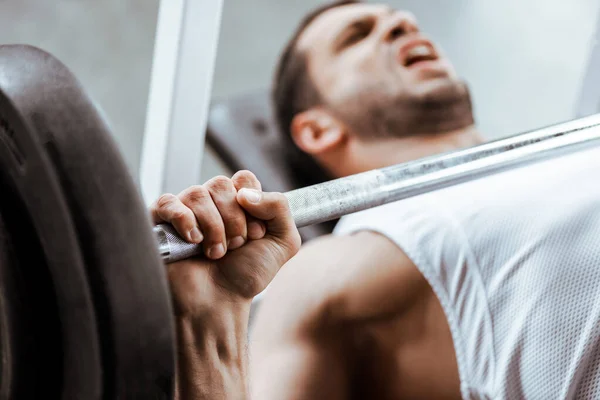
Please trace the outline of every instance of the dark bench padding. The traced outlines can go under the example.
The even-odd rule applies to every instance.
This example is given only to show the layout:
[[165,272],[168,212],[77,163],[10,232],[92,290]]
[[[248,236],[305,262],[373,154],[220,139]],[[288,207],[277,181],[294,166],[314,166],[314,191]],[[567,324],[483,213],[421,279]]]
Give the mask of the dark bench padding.
[[[271,191],[284,192],[298,188],[299,175],[301,171],[291,169],[284,157],[283,142],[273,119],[273,111],[271,106],[268,91],[258,91],[227,100],[214,102],[210,111],[207,134],[207,143],[217,154],[231,171],[246,169],[255,173],[261,182],[264,190]],[[332,232],[333,223],[316,225],[299,229],[304,241]]]

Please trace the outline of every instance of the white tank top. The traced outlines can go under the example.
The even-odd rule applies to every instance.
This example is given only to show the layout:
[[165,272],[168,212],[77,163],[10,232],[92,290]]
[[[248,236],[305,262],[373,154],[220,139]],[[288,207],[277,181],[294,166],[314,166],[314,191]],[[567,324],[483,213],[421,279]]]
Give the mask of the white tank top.
[[441,302],[452,333],[464,399],[600,399],[600,147],[506,172],[347,216],[340,221],[334,233],[338,235],[364,230],[379,232],[395,242],[413,261],[428,281]]

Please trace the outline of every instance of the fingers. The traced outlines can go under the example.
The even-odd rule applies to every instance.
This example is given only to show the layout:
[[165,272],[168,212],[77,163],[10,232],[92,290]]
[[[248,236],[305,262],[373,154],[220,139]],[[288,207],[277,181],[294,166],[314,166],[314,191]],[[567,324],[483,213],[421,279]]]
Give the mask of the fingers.
[[226,237],[223,219],[207,187],[203,186],[192,186],[179,194],[179,197],[184,205],[191,211],[195,221],[199,228],[203,236],[203,249],[206,256],[211,259],[217,259],[222,257],[226,252]]
[[[299,251],[301,243],[300,235],[296,227],[289,207],[287,198],[282,193],[269,193],[261,192],[251,189],[242,188],[238,192],[237,198],[239,203],[248,213],[254,217],[265,221],[267,228],[265,238],[272,244],[270,253],[274,262],[270,264],[279,268]],[[254,243],[250,243],[249,247],[254,246]],[[277,271],[271,270],[272,274]]]
[[247,231],[248,229],[248,240],[257,240],[261,239],[265,236],[266,232],[266,228],[264,223],[251,216],[248,216]]
[[247,171],[240,171],[231,178],[221,177],[213,178],[205,184],[188,188],[177,196],[167,194],[160,197],[150,210],[155,223],[165,222],[171,224],[182,237],[193,243],[202,243],[205,255],[211,259],[218,259],[224,256],[228,250],[234,250],[242,246],[249,240],[260,240],[268,234],[279,239],[294,248],[298,234],[285,196],[278,193],[263,193],[260,183],[254,174]]
[[237,190],[244,188],[254,189],[257,190],[262,191],[261,184],[256,176],[250,171],[242,170],[233,175],[231,180]]
[[[238,191],[244,188],[262,191],[262,187],[260,182],[256,176],[251,172],[246,170],[242,170],[233,175],[232,182]],[[264,223],[256,218],[247,213],[246,212],[247,220],[248,239],[253,240],[258,240],[263,238],[266,233],[266,227]]]
[[239,204],[252,216],[266,222],[268,234],[278,237],[285,240],[291,240],[294,247],[299,236],[289,207],[287,198],[282,193],[266,192],[262,192],[252,189],[243,188],[238,191],[237,198]]
[[205,186],[208,190],[214,203],[220,214],[224,225],[226,240],[226,248],[232,250],[239,248],[247,241],[247,228],[245,212],[236,201],[237,191],[232,180],[225,177],[216,177],[207,182]]
[[179,198],[171,194],[164,194],[159,198],[151,208],[151,212],[152,218],[155,223],[160,223],[165,222],[172,225],[182,237],[193,243],[199,243],[202,239],[202,235],[196,225],[196,219],[193,212],[181,202]]
[[291,214],[286,197],[282,193],[268,192],[263,192],[252,189],[243,188],[238,191],[237,198],[239,204],[251,215],[261,220],[267,221],[269,231],[280,228],[285,229],[294,223],[291,219]]

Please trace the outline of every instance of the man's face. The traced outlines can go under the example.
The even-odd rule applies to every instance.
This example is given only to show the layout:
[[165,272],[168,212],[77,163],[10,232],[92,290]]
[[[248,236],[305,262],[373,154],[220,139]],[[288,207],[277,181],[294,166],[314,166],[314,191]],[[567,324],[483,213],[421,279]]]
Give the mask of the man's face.
[[[298,42],[298,50],[306,53],[311,77],[327,105],[340,114],[358,129],[375,129],[371,127],[360,126],[360,121],[352,121],[353,116],[360,116],[360,120],[375,118],[386,123],[382,130],[395,129],[396,119],[407,119],[403,116],[395,118],[404,109],[408,110],[422,108],[423,104],[434,104],[445,97],[453,97],[465,92],[464,84],[457,79],[453,66],[435,45],[420,32],[414,16],[407,12],[397,11],[385,5],[369,4],[353,4],[333,8],[320,15],[305,29]],[[368,110],[371,115],[362,115]]]

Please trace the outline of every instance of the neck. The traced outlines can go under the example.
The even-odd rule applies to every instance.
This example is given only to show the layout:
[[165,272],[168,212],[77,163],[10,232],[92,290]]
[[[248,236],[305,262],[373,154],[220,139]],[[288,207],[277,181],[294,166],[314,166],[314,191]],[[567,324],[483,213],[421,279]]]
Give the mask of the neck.
[[344,149],[324,165],[337,177],[351,175],[419,159],[424,157],[471,147],[483,143],[483,138],[474,125],[442,133],[428,134],[423,134],[407,137],[379,139],[367,141],[356,138],[348,142]]

